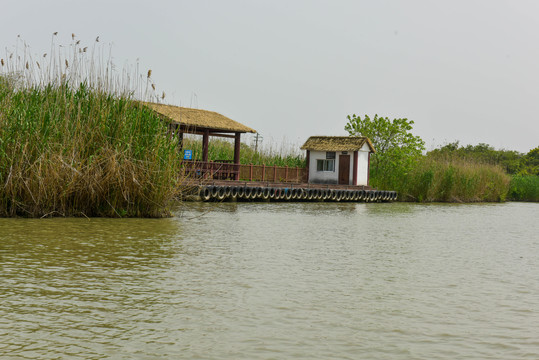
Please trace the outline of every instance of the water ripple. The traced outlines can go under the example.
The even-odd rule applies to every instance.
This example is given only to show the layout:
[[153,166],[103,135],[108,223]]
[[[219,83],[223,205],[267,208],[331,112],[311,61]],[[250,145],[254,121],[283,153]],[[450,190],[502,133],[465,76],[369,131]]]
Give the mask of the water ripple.
[[539,359],[539,297],[539,250],[537,204],[457,205],[376,204],[266,204],[246,203],[200,204],[185,205],[176,218],[155,220],[71,219],[0,219],[0,357],[10,359],[106,359],[110,358],[261,359],[287,358],[302,359]]

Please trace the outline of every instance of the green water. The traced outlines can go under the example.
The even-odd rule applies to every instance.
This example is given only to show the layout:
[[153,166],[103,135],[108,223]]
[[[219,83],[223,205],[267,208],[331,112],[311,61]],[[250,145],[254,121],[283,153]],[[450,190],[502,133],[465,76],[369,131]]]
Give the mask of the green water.
[[174,218],[154,220],[144,219],[0,219],[0,359],[160,359],[165,358],[208,359],[539,359],[539,204],[518,203],[471,205],[451,205],[316,203],[223,203],[191,203],[177,209]]

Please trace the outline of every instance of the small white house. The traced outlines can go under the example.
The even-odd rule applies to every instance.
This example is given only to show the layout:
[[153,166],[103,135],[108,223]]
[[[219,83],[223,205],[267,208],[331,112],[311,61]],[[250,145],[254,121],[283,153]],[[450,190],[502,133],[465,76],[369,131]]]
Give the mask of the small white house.
[[300,149],[307,151],[306,158],[309,183],[322,184],[365,185],[369,185],[369,172],[370,154],[376,152],[370,140],[366,137],[336,136],[311,136]]

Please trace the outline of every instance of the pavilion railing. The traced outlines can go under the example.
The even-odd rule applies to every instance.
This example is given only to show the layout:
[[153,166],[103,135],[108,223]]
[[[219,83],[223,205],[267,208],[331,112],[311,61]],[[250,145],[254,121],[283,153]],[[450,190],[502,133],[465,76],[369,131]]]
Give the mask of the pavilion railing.
[[285,167],[247,164],[243,164],[237,165],[230,162],[213,162],[191,161],[184,161],[183,164],[186,175],[190,177],[204,179],[235,180],[238,173],[240,181],[260,181],[277,182],[300,183],[307,182],[307,168],[292,167],[284,166]]
[[240,173],[240,166],[229,162],[214,162],[192,161],[188,161],[184,160],[182,164],[185,171],[185,175],[192,178],[208,179],[231,180],[236,180],[236,174]]
[[260,181],[279,182],[298,183],[307,182],[307,172],[306,168],[292,167],[284,166],[286,167],[272,166],[248,164],[246,165],[240,165],[240,180],[247,181]]

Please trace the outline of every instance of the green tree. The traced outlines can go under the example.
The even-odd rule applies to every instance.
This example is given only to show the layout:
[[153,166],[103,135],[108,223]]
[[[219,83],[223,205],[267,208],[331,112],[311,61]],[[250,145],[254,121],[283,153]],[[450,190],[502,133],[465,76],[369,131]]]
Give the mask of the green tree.
[[536,147],[528,152],[521,160],[519,175],[539,175],[539,147]]
[[425,143],[419,136],[415,136],[411,132],[414,122],[405,118],[399,118],[391,120],[386,117],[380,117],[376,114],[372,120],[368,115],[363,118],[354,114],[347,116],[348,122],[345,126],[345,130],[352,136],[365,136],[370,139],[376,151],[371,157],[371,168],[370,170],[372,186],[379,188],[398,190],[402,189],[406,176],[422,153],[425,149]]

